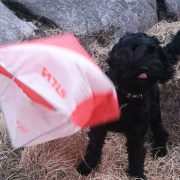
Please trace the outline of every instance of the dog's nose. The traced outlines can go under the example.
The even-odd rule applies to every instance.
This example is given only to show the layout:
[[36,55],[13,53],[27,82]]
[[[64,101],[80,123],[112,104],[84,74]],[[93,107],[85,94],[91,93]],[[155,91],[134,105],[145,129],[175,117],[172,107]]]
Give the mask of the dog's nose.
[[141,71],[146,72],[148,71],[148,67],[146,66],[141,66],[140,69]]

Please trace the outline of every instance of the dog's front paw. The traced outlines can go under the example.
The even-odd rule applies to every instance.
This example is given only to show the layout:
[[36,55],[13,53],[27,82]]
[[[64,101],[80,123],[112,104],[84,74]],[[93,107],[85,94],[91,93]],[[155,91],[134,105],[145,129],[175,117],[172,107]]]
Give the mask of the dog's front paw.
[[135,178],[137,180],[147,180],[147,177],[143,174],[145,173],[138,173],[137,171],[131,170],[127,170],[127,172],[130,176]]
[[81,175],[86,176],[87,176],[91,173],[92,169],[92,168],[87,165],[86,162],[82,161],[76,169]]
[[141,177],[135,177],[135,180],[147,180],[147,177],[145,175]]
[[167,155],[167,148],[165,147],[155,147],[154,149],[153,147],[152,153],[154,158],[156,158],[163,157]]
[[135,177],[135,180],[147,180],[147,177],[144,175],[131,175],[132,178],[133,176],[133,180]]

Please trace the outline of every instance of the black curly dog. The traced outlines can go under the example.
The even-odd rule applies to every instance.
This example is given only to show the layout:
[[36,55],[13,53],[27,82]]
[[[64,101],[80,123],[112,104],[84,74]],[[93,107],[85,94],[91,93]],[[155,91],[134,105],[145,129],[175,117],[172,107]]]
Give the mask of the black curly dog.
[[112,80],[117,88],[118,97],[122,110],[121,118],[115,122],[91,128],[89,134],[89,142],[86,155],[84,159],[77,168],[79,173],[86,176],[100,164],[101,159],[102,149],[107,132],[111,131],[124,133],[127,139],[127,144],[126,142],[129,163],[128,172],[131,176],[138,178],[146,179],[144,172],[144,163],[146,151],[144,145],[145,137],[148,127],[151,128],[153,141],[152,153],[154,157],[164,157],[167,153],[166,144],[168,135],[162,124],[160,105],[160,96],[158,83],[164,83],[174,76],[174,64],[176,64],[178,60],[177,56],[180,55],[180,30],[171,42],[166,47],[162,48],[158,40],[154,37],[150,37],[143,33],[129,34],[126,35],[115,45],[110,53],[107,61],[110,67],[108,75]]

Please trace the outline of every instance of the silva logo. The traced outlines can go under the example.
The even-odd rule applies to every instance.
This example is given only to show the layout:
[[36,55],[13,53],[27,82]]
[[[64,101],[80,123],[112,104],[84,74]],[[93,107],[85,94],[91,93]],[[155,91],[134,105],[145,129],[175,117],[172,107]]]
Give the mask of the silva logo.
[[48,82],[51,86],[56,92],[60,97],[65,98],[67,94],[65,90],[57,80],[52,74],[53,73],[51,73],[46,69],[48,68],[43,67],[42,71],[42,75]]

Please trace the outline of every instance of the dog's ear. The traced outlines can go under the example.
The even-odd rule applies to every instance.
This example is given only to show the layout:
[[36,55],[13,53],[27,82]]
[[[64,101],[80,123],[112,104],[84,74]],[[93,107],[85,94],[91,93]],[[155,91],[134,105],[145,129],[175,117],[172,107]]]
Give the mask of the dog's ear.
[[119,40],[117,44],[114,45],[111,51],[110,50],[108,57],[110,57],[106,60],[108,64],[110,67],[111,69],[112,67],[112,66],[116,64],[116,62],[115,62],[121,54],[121,50],[122,48],[128,46],[126,45],[130,45],[126,43],[129,42],[130,38],[132,40],[135,35],[135,33],[132,33],[126,32]]
[[164,47],[164,51],[168,54],[171,62],[170,63],[175,65],[176,64],[178,63],[178,60],[180,60],[180,58],[177,57],[180,56],[180,30],[179,30],[170,43],[169,43]]
[[180,31],[178,31],[178,32],[174,37],[170,43],[169,43],[163,48],[162,49],[161,54],[160,52],[161,59],[164,65],[164,76],[162,80],[160,81],[163,83],[167,81],[173,77],[175,71],[174,69],[174,65],[176,65],[180,59],[178,56],[180,56]]
[[173,77],[174,73],[174,67],[172,63],[171,64],[172,59],[171,61],[171,56],[169,56],[169,55],[163,48],[159,47],[160,49],[159,48],[160,60],[161,60],[163,65],[163,69],[161,73],[160,82],[160,83],[164,83],[171,79]]

